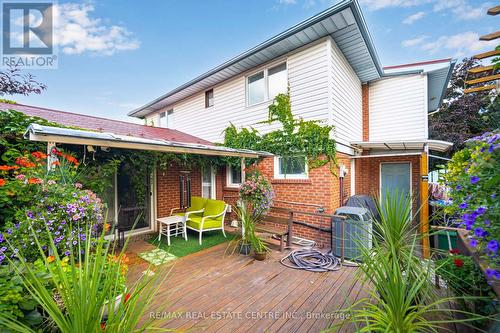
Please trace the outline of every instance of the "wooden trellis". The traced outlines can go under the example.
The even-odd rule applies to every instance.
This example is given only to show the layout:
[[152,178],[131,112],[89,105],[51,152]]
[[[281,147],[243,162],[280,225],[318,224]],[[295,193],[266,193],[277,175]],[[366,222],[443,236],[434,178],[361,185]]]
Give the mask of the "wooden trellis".
[[[488,66],[480,66],[469,69],[468,74],[478,75],[479,74],[485,74],[485,76],[477,77],[465,81],[465,84],[469,86],[474,86],[464,90],[464,93],[472,93],[497,89],[498,91],[498,83],[500,79],[500,75],[493,65]],[[480,60],[496,56],[500,56],[500,49],[497,49],[475,55],[472,58]],[[480,40],[487,41],[495,40],[500,38],[500,30],[480,37]],[[500,6],[495,6],[497,7],[490,8],[487,13],[493,16],[500,14]],[[483,83],[484,85],[475,86]]]

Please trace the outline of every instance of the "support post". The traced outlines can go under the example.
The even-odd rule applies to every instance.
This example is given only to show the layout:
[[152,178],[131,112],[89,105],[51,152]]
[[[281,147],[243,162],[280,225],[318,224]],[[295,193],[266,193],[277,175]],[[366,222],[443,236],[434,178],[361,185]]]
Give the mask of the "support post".
[[424,150],[421,156],[420,161],[420,201],[421,205],[420,214],[420,230],[422,237],[422,254],[424,258],[430,258],[430,250],[429,227],[429,209],[428,200],[429,196],[428,191],[428,146],[424,145]]
[[240,161],[241,174],[241,178],[242,184],[245,180],[245,175],[246,177],[245,172],[246,166],[245,159],[243,156]]
[[55,142],[49,142],[51,141],[47,142],[47,170],[50,171],[52,167],[52,163],[56,161],[52,158],[52,149],[57,147]]

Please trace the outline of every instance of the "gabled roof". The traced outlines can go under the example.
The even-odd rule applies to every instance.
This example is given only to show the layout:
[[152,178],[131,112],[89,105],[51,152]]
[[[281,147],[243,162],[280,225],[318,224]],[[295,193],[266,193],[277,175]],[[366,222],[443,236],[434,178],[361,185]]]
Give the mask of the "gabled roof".
[[250,69],[270,61],[321,38],[328,36],[332,37],[361,81],[365,82],[376,79],[382,76],[383,72],[370,35],[363,17],[357,0],[343,0],[326,10],[296,25],[201,75],[137,109],[131,111],[129,115],[141,118],[150,113],[161,109],[194,94],[205,90],[234,76],[241,74]]
[[440,106],[444,97],[448,83],[451,77],[456,61],[455,59],[448,58],[444,59],[440,59],[428,61],[412,63],[400,65],[384,67],[384,76],[393,76],[420,73],[426,73],[428,79],[427,83],[428,107],[428,112],[432,112],[438,109]]
[[156,139],[195,144],[213,145],[208,141],[176,130],[136,124],[128,122],[109,119],[62,111],[19,104],[0,103],[0,110],[12,109],[31,116],[36,116],[62,125],[78,127],[83,129],[87,129],[100,132],[108,132],[126,136],[131,136],[146,139]]

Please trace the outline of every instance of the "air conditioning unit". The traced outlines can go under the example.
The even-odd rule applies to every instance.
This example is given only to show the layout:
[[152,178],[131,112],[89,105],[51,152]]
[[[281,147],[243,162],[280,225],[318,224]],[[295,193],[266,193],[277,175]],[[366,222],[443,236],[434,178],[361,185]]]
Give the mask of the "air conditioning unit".
[[[339,258],[343,253],[344,258],[355,261],[360,261],[361,257],[361,252],[360,247],[371,248],[372,246],[372,222],[371,215],[367,208],[343,206],[339,208],[335,211],[335,215],[346,216],[345,220],[332,218],[332,253]],[[343,225],[343,232],[342,229],[342,223]]]

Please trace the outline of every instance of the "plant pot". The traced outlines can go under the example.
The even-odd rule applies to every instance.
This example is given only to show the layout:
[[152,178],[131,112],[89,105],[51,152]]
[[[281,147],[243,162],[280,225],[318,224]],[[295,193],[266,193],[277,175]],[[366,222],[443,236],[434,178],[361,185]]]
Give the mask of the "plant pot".
[[266,259],[267,255],[266,251],[262,251],[264,252],[255,252],[254,254],[254,258],[257,260],[262,261]]
[[[111,310],[115,312],[119,308],[120,304],[122,301],[122,296],[123,298],[127,291],[126,287],[122,294],[120,294],[111,302],[115,304],[112,304],[111,306]],[[106,320],[107,320],[108,316],[108,311],[110,308],[108,305],[110,301],[108,300],[107,300],[102,307],[102,318]]]
[[239,253],[243,255],[249,255],[250,253],[251,248],[250,244],[241,244],[240,248]]

